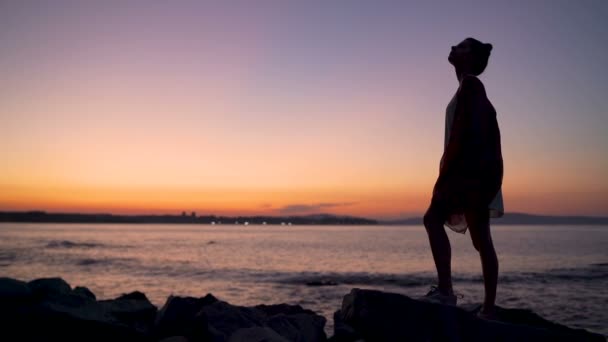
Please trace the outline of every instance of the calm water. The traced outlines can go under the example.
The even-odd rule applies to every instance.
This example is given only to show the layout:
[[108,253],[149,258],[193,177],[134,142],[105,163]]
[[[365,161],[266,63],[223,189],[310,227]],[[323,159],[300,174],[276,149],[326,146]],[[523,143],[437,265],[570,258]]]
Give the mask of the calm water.
[[[87,286],[101,299],[116,297],[122,293],[138,290],[144,292],[160,308],[168,295],[204,296],[208,292],[232,304],[245,305],[280,303],[299,304],[328,318],[328,334],[331,330],[333,312],[340,307],[343,295],[354,287],[379,289],[414,296],[422,296],[435,281],[434,268],[426,234],[421,226],[291,226],[60,224],[20,224],[0,223],[0,275],[26,280],[42,277],[61,276],[73,286]],[[608,334],[608,226],[495,226],[493,235],[500,262],[498,304],[505,307],[530,308],[544,317],[571,326]],[[483,293],[480,262],[468,236],[450,233],[453,257],[454,289],[465,296],[458,303],[481,302]],[[309,282],[335,281],[336,286],[308,286]]]

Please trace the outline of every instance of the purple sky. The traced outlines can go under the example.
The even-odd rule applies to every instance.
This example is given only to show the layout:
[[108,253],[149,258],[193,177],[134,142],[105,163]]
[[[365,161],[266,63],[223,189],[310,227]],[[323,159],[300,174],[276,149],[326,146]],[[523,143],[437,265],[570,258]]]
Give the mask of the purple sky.
[[[319,207],[319,203],[340,204],[327,208],[378,217],[398,217],[425,210],[442,151],[445,108],[458,85],[447,57],[450,48],[469,35],[494,46],[487,71],[481,77],[499,114],[506,170],[504,188],[507,210],[547,213],[608,215],[608,105],[605,98],[608,93],[608,1],[547,1],[441,1],[256,1],[206,1],[5,1],[0,4],[0,130],[1,142],[0,208],[52,208],[127,209],[148,189],[169,189],[174,201],[147,203],[157,210],[180,208],[245,211]],[[195,200],[180,189],[232,191],[234,198]],[[77,206],[78,197],[64,195],[71,191],[105,199]],[[130,189],[130,199],[113,203],[108,198],[121,195],[111,189]]]

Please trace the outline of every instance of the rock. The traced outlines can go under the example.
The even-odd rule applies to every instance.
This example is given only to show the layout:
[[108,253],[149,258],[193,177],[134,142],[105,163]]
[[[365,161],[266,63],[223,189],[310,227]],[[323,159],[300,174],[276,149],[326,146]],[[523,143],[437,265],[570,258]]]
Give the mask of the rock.
[[138,291],[134,291],[126,294],[124,294],[116,298],[115,300],[125,300],[144,301],[149,302],[148,298],[147,297],[144,293]]
[[276,315],[271,318],[265,323],[271,328],[282,336],[286,338],[290,341],[306,342],[307,341],[325,341],[327,338],[324,329],[326,319],[322,316],[300,313],[298,314],[288,315],[282,314]]
[[[70,297],[52,300],[47,300],[34,304],[27,308],[16,326],[28,327],[27,331],[19,331],[23,341],[28,340],[91,341],[125,340],[134,341],[147,341],[147,336],[125,324],[106,312],[103,307],[94,301],[83,301],[81,297],[75,295]],[[74,298],[80,298],[80,302],[75,301]]]
[[[327,339],[324,330],[326,319],[297,305],[280,304],[276,305],[261,305],[250,307],[235,306],[219,301],[203,308],[201,312],[207,317],[210,334],[217,340],[232,340],[232,336],[241,329],[246,328],[264,327],[272,330],[283,338],[289,341],[305,342],[323,341]],[[260,329],[247,330],[251,332],[262,333]]]
[[[28,283],[8,278],[0,278],[0,321],[3,326],[0,339],[16,334],[23,341],[55,340],[64,341],[149,341],[180,342],[188,341],[237,342],[244,341],[263,342],[306,342],[327,341],[324,328],[327,319],[297,305],[280,304],[249,307],[232,305],[209,294],[201,298],[171,296],[159,312],[142,292],[132,292],[111,300],[96,301],[94,294],[85,287],[76,287],[73,291],[68,283],[59,278],[38,279]],[[582,341],[606,341],[603,336],[580,329],[573,329],[548,321],[528,310],[497,308],[499,322],[478,319],[473,308],[448,306],[415,300],[399,294],[370,290],[353,289],[344,299],[341,307],[334,315],[334,335],[329,339],[334,342],[391,341]]]
[[156,319],[155,336],[161,338],[178,335],[184,336],[190,340],[206,340],[215,341],[242,340],[261,337],[260,341],[264,340],[261,336],[273,341],[278,337],[284,340],[293,341],[325,341],[326,337],[324,332],[325,318],[299,306],[283,304],[275,305],[260,305],[253,307],[236,306],[220,300],[209,294],[203,298],[181,297],[169,297],[166,303],[160,311]]
[[189,340],[184,336],[173,336],[165,338],[161,340],[159,341],[161,342],[189,342]]
[[15,302],[27,299],[32,295],[32,292],[28,286],[25,282],[9,278],[2,277],[0,280],[0,301],[3,303],[7,303],[8,301]]
[[345,323],[340,310],[339,310],[334,313],[334,334],[329,340],[333,342],[355,342],[364,341],[360,334],[356,332],[354,328]]
[[59,296],[71,293],[71,288],[69,284],[60,278],[41,278],[29,282],[28,287],[32,292],[35,297],[41,298],[45,298],[51,296]]
[[[278,304],[271,305],[261,304],[262,305],[257,305],[253,307],[253,308],[262,312],[267,316],[271,316],[279,314],[283,314],[287,315],[303,313],[312,315],[316,315],[314,311],[302,308],[300,305]],[[317,316],[319,317],[325,319],[321,316]]]
[[[415,300],[403,295],[372,290],[354,289],[343,298],[342,308],[336,314],[336,330],[332,341],[355,341],[362,338],[366,341],[512,341],[520,342],[527,341],[606,341],[602,336],[579,329],[573,329],[547,321],[528,311],[522,310],[498,308],[501,322],[478,319],[475,314],[462,308]],[[345,325],[351,326],[346,330]]]
[[267,315],[266,324],[281,335],[291,341],[323,341],[327,339],[324,329],[326,322],[326,318],[322,316],[318,315],[314,312],[303,308],[299,305],[278,304],[274,305],[258,305],[253,308],[260,311]]
[[77,286],[78,287],[74,288],[73,293],[82,297],[94,300],[96,300],[96,297],[93,292],[88,289],[89,288]]
[[228,342],[287,342],[294,341],[285,338],[277,333],[273,330],[267,327],[253,327],[247,328],[240,329],[233,333],[228,340]]
[[235,332],[239,329],[262,326],[266,317],[261,311],[246,307],[234,306],[222,301],[217,301],[208,305],[202,307],[200,313],[205,316],[209,326],[209,330],[214,340],[225,341]]
[[61,278],[37,279],[28,283],[26,291],[19,281],[2,281],[0,284],[11,284],[12,292],[19,294],[23,294],[30,290],[31,295],[28,300],[20,302],[8,307],[4,306],[2,312],[2,323],[7,328],[2,331],[5,337],[16,333],[21,340],[28,341],[49,340],[72,341],[102,341],[115,340],[146,341],[150,339],[148,331],[155,320],[156,308],[139,295],[108,301],[97,302],[93,293],[85,288],[77,288],[72,291],[70,285]]
[[[145,341],[149,340],[198,341],[326,341],[324,332],[325,318],[296,305],[260,305],[253,307],[236,306],[219,300],[210,294],[202,298],[182,297],[170,297],[159,313],[142,292],[135,292],[122,295],[115,299],[97,301],[95,295],[86,287],[77,287],[72,290],[69,284],[60,278],[37,279],[29,283],[7,278],[0,278],[0,296],[17,304],[10,306],[4,306],[0,317],[9,327],[5,332],[18,333],[22,340],[102,341],[113,340]],[[20,332],[19,326],[29,328]]]
[[209,293],[208,295],[202,298],[184,297],[180,297],[170,296],[157,315],[155,323],[154,334],[157,338],[161,338],[178,335],[181,335],[193,340],[203,340],[209,336],[207,321],[205,316],[199,314],[203,306],[219,301]]
[[157,312],[157,308],[153,305],[143,293],[137,291],[123,295],[113,300],[109,300],[99,301],[98,303],[103,309],[105,313],[113,317],[118,321],[132,329],[143,334],[150,334],[154,325]]

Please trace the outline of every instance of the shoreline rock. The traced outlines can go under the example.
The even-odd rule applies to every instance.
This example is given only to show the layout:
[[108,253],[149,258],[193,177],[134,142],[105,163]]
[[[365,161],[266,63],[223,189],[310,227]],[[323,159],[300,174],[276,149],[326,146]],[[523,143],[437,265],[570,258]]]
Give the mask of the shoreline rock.
[[574,329],[546,320],[529,310],[497,308],[498,321],[480,319],[476,315],[479,305],[457,307],[416,300],[400,294],[354,288],[344,298],[341,309],[334,313],[335,327],[334,336],[329,340],[342,342],[353,341],[504,341],[606,341],[605,337],[582,329]]
[[477,318],[471,309],[422,302],[403,295],[371,290],[354,289],[345,296],[341,307],[334,315],[334,335],[328,338],[324,330],[326,318],[298,305],[279,304],[271,305],[262,304],[250,307],[232,305],[209,294],[200,298],[170,296],[160,310],[150,302],[144,293],[135,291],[109,300],[97,300],[95,294],[85,287],[72,287],[61,278],[43,278],[26,282],[9,278],[0,278],[0,321],[4,329],[0,329],[0,339],[28,341],[194,341],[233,342],[338,341],[342,342],[367,341],[563,341],[605,341],[604,336],[550,322],[529,311],[517,309],[500,309],[501,322],[484,321]]

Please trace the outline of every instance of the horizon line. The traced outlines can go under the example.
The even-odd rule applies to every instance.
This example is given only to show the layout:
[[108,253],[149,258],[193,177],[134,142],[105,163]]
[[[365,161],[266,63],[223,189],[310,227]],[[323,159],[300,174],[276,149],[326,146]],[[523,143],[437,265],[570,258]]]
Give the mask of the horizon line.
[[[328,215],[336,217],[346,217],[363,219],[381,221],[395,221],[413,219],[417,219],[425,215],[421,213],[413,215],[396,218],[373,218],[365,216],[360,216],[348,214],[337,214],[325,212],[319,212],[304,214],[286,214],[282,215],[264,214],[242,215],[244,214],[232,215],[204,214],[199,215],[196,211],[182,211],[179,213],[141,213],[137,214],[133,213],[128,214],[124,214],[108,212],[84,212],[62,211],[50,211],[38,209],[28,210],[21,210],[13,211],[0,209],[0,213],[33,213],[56,214],[89,215],[105,215],[130,217],[143,216],[185,216],[191,217],[193,213],[198,217],[212,216],[217,217],[301,217],[317,215]],[[569,218],[608,218],[608,215],[590,215],[570,214],[560,215],[524,212],[505,212],[505,215],[522,215],[548,217]]]

